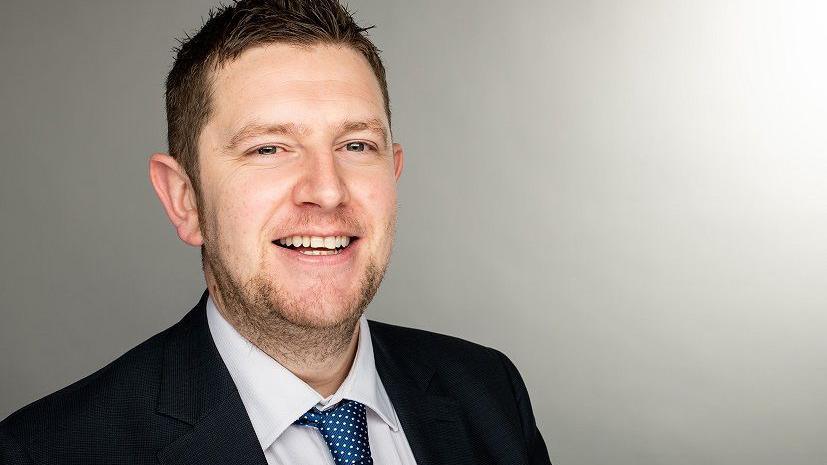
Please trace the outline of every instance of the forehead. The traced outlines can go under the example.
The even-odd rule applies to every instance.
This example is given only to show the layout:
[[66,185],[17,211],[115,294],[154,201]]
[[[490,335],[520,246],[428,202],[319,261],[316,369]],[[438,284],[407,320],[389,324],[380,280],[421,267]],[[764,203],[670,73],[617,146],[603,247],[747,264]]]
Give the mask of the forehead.
[[293,123],[310,127],[337,123],[346,119],[378,118],[387,124],[382,94],[378,81],[366,59],[358,52],[348,46],[332,45],[298,46],[286,44],[270,44],[249,49],[214,72],[212,78],[211,115],[204,132],[213,132],[215,136],[226,136],[238,128],[255,121],[260,122]]

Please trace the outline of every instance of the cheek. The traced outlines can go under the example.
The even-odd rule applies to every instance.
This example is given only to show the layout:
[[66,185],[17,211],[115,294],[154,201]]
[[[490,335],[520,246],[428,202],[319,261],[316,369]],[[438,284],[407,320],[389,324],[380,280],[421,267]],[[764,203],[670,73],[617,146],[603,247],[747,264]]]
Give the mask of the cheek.
[[360,183],[356,189],[354,197],[358,198],[358,202],[369,217],[369,219],[377,227],[384,227],[395,212],[397,197],[396,184],[393,177],[373,178],[364,183]]
[[285,197],[284,188],[285,183],[276,181],[260,173],[252,173],[235,177],[232,181],[223,183],[223,188],[219,192],[218,203],[220,207],[216,214],[224,231],[236,238],[248,237],[250,241],[255,241],[267,233],[268,222],[273,216],[274,211]]

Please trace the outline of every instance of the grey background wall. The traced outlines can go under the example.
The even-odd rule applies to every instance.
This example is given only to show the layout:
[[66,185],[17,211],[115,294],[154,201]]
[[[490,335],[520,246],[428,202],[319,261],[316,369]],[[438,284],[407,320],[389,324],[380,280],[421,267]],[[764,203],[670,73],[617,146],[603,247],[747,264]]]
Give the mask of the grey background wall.
[[[827,154],[827,6],[819,1],[651,1],[513,0],[509,2],[356,0],[351,3],[384,52],[390,80],[396,139],[406,145],[407,161],[401,184],[399,233],[391,270],[370,311],[372,318],[456,335],[502,349],[516,362],[529,386],[539,425],[558,464],[827,464]],[[0,24],[0,133],[2,160],[0,171],[0,353],[0,417],[91,372],[178,319],[194,304],[203,287],[198,252],[179,243],[146,179],[147,155],[166,146],[161,88],[177,36],[198,26],[212,1],[4,1]]]

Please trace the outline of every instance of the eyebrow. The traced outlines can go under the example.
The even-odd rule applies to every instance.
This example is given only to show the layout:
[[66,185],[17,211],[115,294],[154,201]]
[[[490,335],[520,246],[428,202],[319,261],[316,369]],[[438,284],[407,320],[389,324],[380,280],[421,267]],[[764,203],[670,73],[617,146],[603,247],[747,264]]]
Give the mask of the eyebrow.
[[252,122],[245,125],[230,138],[229,142],[225,145],[224,150],[228,152],[232,151],[237,148],[240,143],[247,139],[255,136],[268,134],[279,135],[287,135],[294,136],[310,132],[305,128],[293,123],[271,124],[264,124],[257,122]]
[[373,133],[377,136],[380,137],[384,145],[389,145],[389,134],[382,120],[375,118],[364,121],[346,121],[341,124],[338,129],[337,133],[345,133],[361,131],[368,131]]
[[[232,136],[223,149],[227,152],[234,151],[243,141],[249,138],[265,134],[297,136],[310,134],[310,129],[304,126],[290,123],[265,124],[258,122],[252,122],[245,125]],[[386,146],[389,142],[389,135],[383,121],[377,118],[373,118],[363,121],[344,121],[337,128],[337,133],[344,133],[360,131],[369,131],[380,137]]]

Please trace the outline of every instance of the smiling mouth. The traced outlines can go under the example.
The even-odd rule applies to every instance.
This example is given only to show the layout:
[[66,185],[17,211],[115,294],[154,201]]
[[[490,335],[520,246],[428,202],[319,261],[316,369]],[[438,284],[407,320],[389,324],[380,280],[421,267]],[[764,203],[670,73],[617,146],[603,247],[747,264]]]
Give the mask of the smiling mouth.
[[290,236],[272,241],[272,243],[280,247],[296,251],[305,255],[336,255],[340,253],[359,238],[355,236],[300,236]]

